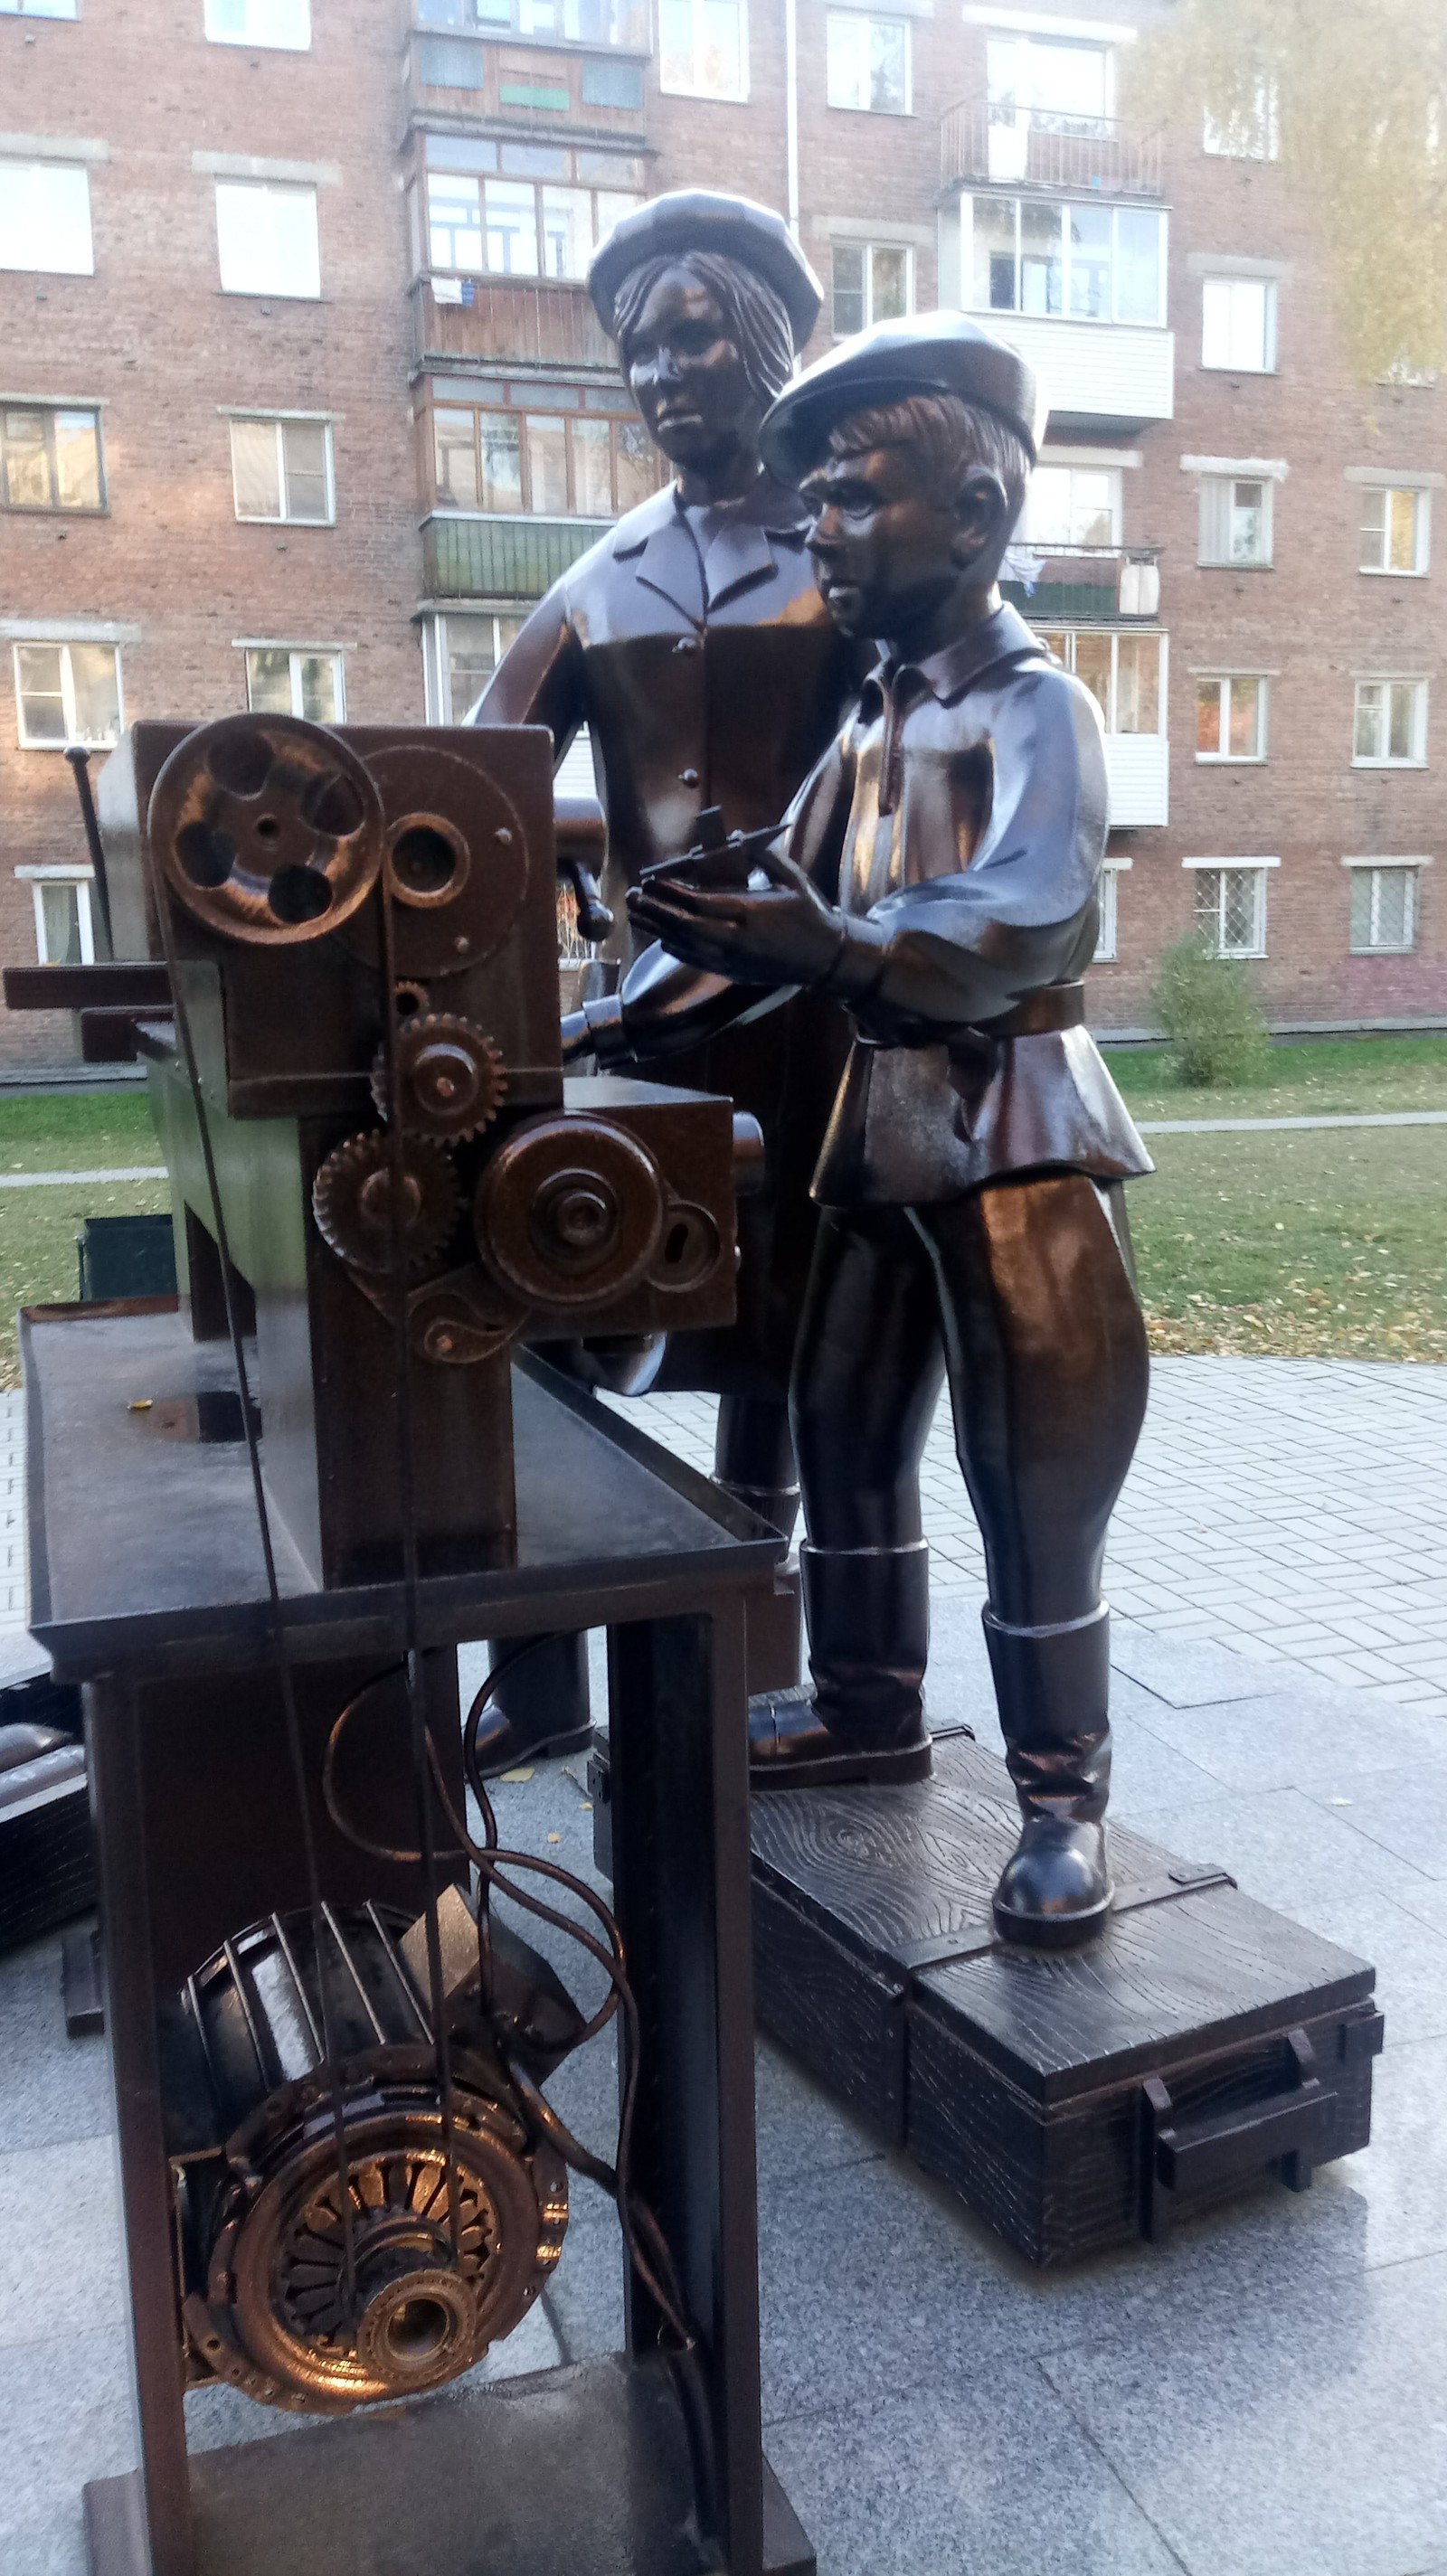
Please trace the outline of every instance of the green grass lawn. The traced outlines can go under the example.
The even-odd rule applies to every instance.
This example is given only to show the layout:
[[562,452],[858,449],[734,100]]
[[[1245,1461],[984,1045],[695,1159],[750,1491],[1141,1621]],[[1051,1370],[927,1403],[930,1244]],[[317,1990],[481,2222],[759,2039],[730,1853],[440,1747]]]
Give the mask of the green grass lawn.
[[[1447,1360],[1447,1131],[1443,1128],[1153,1138],[1157,1173],[1128,1192],[1141,1285],[1155,1349]],[[1110,1062],[1136,1116],[1331,1114],[1391,1107],[1447,1107],[1447,1038],[1324,1043],[1275,1050],[1268,1081],[1229,1092],[1168,1085],[1161,1051],[1120,1051]],[[18,1305],[76,1296],[75,1238],[84,1216],[165,1209],[168,1185],[163,1181],[0,1190],[0,1387],[18,1383],[13,1316]],[[144,1095],[128,1093],[0,1099],[0,1178],[12,1171],[146,1164],[161,1160]]]
[[1447,1035],[1305,1042],[1273,1045],[1261,1080],[1250,1085],[1203,1089],[1171,1081],[1165,1048],[1107,1050],[1108,1068],[1136,1118],[1171,1118],[1351,1114],[1380,1110],[1447,1109]]

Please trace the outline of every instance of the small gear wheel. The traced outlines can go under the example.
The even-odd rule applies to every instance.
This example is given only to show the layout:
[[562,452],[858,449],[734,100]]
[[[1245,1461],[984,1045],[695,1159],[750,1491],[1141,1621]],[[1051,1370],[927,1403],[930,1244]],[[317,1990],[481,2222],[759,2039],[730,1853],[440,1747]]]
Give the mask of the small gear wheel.
[[[455,1140],[471,1137],[493,1121],[508,1087],[501,1053],[495,1042],[466,1017],[445,1013],[417,1013],[398,1024],[397,1067],[402,1127],[407,1132]],[[384,1053],[379,1052],[372,1071],[372,1094],[381,1114],[387,1116],[390,1106]]]
[[[313,1185],[313,1214],[325,1242],[346,1262],[366,1272],[385,1274],[393,1270],[392,1149],[385,1133],[356,1134],[334,1149],[318,1170]],[[401,1252],[409,1275],[423,1271],[448,1240],[456,1224],[460,1203],[458,1177],[443,1143],[426,1136],[407,1137],[402,1146],[404,1204],[402,1209]]]

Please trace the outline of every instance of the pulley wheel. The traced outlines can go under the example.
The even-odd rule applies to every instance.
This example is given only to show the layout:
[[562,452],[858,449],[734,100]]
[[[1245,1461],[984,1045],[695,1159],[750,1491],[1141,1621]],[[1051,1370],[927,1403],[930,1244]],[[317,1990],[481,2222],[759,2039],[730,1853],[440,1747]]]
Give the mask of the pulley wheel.
[[170,755],[155,783],[146,828],[168,887],[192,916],[223,937],[251,944],[292,945],[326,936],[357,912],[378,880],[383,860],[384,820],[381,799],[366,766],[331,731],[289,716],[251,713],[197,727]]
[[516,1130],[491,1158],[478,1185],[473,1214],[475,1236],[483,1265],[530,1305],[556,1308],[592,1305],[617,1297],[648,1273],[658,1246],[664,1218],[664,1189],[659,1169],[645,1147],[627,1130],[601,1118],[544,1118]]
[[[528,885],[528,854],[522,824],[511,801],[480,766],[430,744],[416,747],[403,743],[371,753],[368,766],[380,792],[385,813],[386,882],[392,902],[392,945],[396,975],[426,982],[469,969],[496,952],[516,926]],[[375,903],[350,920],[345,943],[370,964],[381,964]]]

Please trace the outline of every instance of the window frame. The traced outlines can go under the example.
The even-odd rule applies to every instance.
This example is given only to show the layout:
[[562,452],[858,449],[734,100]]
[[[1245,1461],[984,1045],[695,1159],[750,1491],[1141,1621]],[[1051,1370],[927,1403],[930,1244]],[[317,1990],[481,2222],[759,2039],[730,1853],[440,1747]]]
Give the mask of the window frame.
[[13,872],[17,882],[28,883],[31,889],[35,930],[37,961],[42,964],[62,962],[51,957],[45,940],[44,889],[59,884],[76,890],[77,933],[81,964],[96,962],[94,902],[93,898],[94,870],[87,864],[43,863],[17,866]]
[[[827,108],[838,113],[905,116],[913,115],[913,47],[911,18],[885,8],[863,10],[826,7],[825,42],[825,103]],[[841,99],[833,95],[829,79],[833,68],[832,41],[836,29],[867,30],[877,25],[898,29],[903,36],[904,104],[898,107],[876,108],[870,100]]]
[[[698,85],[697,79],[687,84],[669,80],[664,77],[665,59],[662,28],[662,6],[658,8],[655,35],[660,90],[663,94],[696,98],[711,103],[734,104],[747,103],[750,97],[751,81],[750,27],[748,0],[731,0],[738,12],[739,30],[738,55],[741,85],[735,92]],[[687,0],[693,20],[693,59],[695,71],[706,49],[703,29],[705,0]],[[683,0],[676,0],[676,5],[683,5]]]
[[[1350,858],[1343,861],[1349,878],[1348,951],[1349,956],[1397,956],[1417,953],[1420,933],[1422,869],[1431,861],[1420,856],[1397,859],[1372,855],[1365,858]],[[1409,936],[1401,943],[1383,943],[1370,936],[1366,944],[1358,944],[1354,928],[1357,883],[1363,875],[1371,880],[1369,900],[1369,929],[1376,924],[1383,878],[1409,878],[1407,898]]]
[[460,16],[428,16],[423,6],[416,9],[415,22],[418,33],[471,33],[511,44],[581,52],[646,56],[650,52],[648,0],[608,0],[614,23],[620,16],[631,21],[625,32],[596,36],[571,35],[564,31],[545,31],[521,24],[528,0],[511,0],[507,20],[500,15],[479,16],[474,0],[461,0]]
[[[1198,478],[1197,568],[1240,570],[1274,569],[1274,500],[1276,477],[1237,473],[1214,474],[1201,473]],[[1255,555],[1210,551],[1207,532],[1212,510],[1211,495],[1223,488],[1230,494],[1223,512],[1229,548],[1237,506],[1235,494],[1244,485],[1254,485],[1261,491],[1260,514],[1263,550]]]
[[[1201,765],[1264,765],[1268,757],[1269,699],[1269,674],[1245,672],[1197,673],[1195,673],[1198,712],[1196,762]],[[1199,748],[1199,709],[1202,690],[1213,689],[1220,691],[1219,735],[1222,745],[1229,745],[1233,694],[1236,688],[1251,685],[1256,694],[1255,750],[1247,754],[1225,748],[1207,752]]]
[[453,704],[447,630],[452,623],[488,624],[492,627],[493,673],[514,637],[503,638],[501,631],[507,625],[519,632],[526,621],[528,603],[511,602],[504,606],[434,609],[421,619],[422,633],[426,722],[442,726],[463,724],[469,709],[458,710]]
[[[1061,638],[1070,648],[1068,655],[1058,656],[1067,670],[1076,673],[1074,646],[1081,634],[1095,640],[1107,637],[1112,645],[1109,686],[1109,708],[1104,727],[1107,739],[1168,741],[1168,637],[1162,629],[1104,626],[1061,627],[1053,623],[1038,630],[1050,650],[1055,650],[1051,638]],[[1153,641],[1158,649],[1157,696],[1158,725],[1152,733],[1121,731],[1115,721],[1119,705],[1119,646],[1125,640],[1137,645]]]
[[[961,199],[961,287],[973,296],[974,246],[974,211],[976,202],[1014,207],[1015,291],[1018,300],[1022,284],[1022,222],[1024,206],[1048,206],[1059,214],[1061,223],[1061,309],[1059,313],[1028,313],[1018,301],[1008,308],[961,298],[961,309],[975,315],[1007,314],[1014,320],[1051,325],[1066,323],[1089,329],[1158,330],[1165,328],[1167,312],[1169,235],[1167,211],[1154,205],[1075,195],[1049,195],[1016,189],[991,191],[976,187],[964,190]],[[1111,314],[1096,316],[1071,311],[1071,249],[1066,217],[1076,207],[1110,211],[1112,222],[1110,262]],[[1122,264],[1119,243],[1120,216],[1151,217],[1157,226],[1157,303],[1154,321],[1142,321],[1117,315]],[[964,208],[969,207],[970,237],[963,238]]]
[[[1066,35],[1063,25],[1058,31],[989,29],[986,53],[986,105],[990,123],[1012,122],[1018,127],[1023,116],[1027,130],[1095,136],[1116,120],[1118,44],[1093,36],[1083,23],[1080,36]],[[1029,60],[1034,53],[1068,51],[1097,53],[1102,59],[1102,95],[1106,103],[1100,112],[1071,117],[1062,111],[1035,107]],[[990,54],[1003,51],[1007,45],[1015,52],[1017,88],[1009,95],[996,95],[991,79]]]
[[[586,264],[575,274],[550,270],[545,264],[547,235],[543,199],[548,190],[564,189],[589,200],[589,259],[618,216],[615,208],[604,218],[599,214],[599,198],[634,200],[630,212],[646,203],[646,194],[640,190],[611,187],[596,179],[580,179],[575,175],[547,178],[510,170],[463,170],[424,160],[419,168],[420,202],[418,251],[426,250],[421,269],[429,277],[499,281],[533,287],[583,285],[586,281]],[[489,233],[487,191],[489,187],[531,191],[533,202],[533,245],[538,265],[530,270],[487,265]],[[457,185],[477,191],[477,226],[448,223],[435,227],[432,209],[433,182]],[[477,230],[482,265],[471,267],[437,260],[434,255],[434,229],[456,234]]]
[[[1251,960],[1265,959],[1268,953],[1268,912],[1267,889],[1270,872],[1277,862],[1270,859],[1231,859],[1211,857],[1184,859],[1183,866],[1193,874],[1193,922],[1198,929],[1202,926],[1202,907],[1198,884],[1203,875],[1214,875],[1217,881],[1216,912],[1217,928],[1214,954],[1223,959]],[[1226,878],[1245,875],[1255,878],[1253,944],[1226,946],[1223,936],[1227,901]]]
[[[1419,675],[1381,674],[1355,675],[1351,746],[1351,767],[1367,769],[1423,769],[1427,767],[1428,679]],[[1410,688],[1414,693],[1412,725],[1413,751],[1406,757],[1392,755],[1389,750],[1378,754],[1359,754],[1357,747],[1358,730],[1362,709],[1362,690],[1371,689]],[[1383,739],[1389,743],[1391,732],[1390,698],[1384,705]]]
[[[869,329],[878,317],[875,313],[873,263],[877,254],[883,252],[901,257],[904,263],[904,316],[915,311],[915,270],[913,245],[885,239],[857,242],[840,239],[831,242],[830,293],[830,325],[832,336],[837,340],[854,337],[857,330]],[[862,262],[864,320],[852,330],[840,329],[837,317],[837,265],[841,252],[847,256],[858,256]]]
[[[1087,465],[1078,461],[1063,462],[1051,456],[1048,448],[1043,451],[1029,484],[1015,540],[1043,554],[1070,552],[1120,552],[1123,544],[1123,512],[1124,470],[1115,464]],[[1110,517],[1112,533],[1107,543],[1097,549],[1077,539],[1059,540],[1036,533],[1028,526],[1032,497],[1040,491],[1039,479],[1042,473],[1064,474],[1071,479],[1070,516],[1075,517],[1073,482],[1076,475],[1103,475],[1109,478],[1111,488]]]
[[55,6],[35,5],[35,0],[0,0],[0,13],[48,20],[54,22],[76,22],[80,17],[79,0],[71,0],[68,6]]
[[[224,295],[271,301],[322,301],[319,188],[315,182],[216,177],[213,183],[218,265],[219,291]],[[315,288],[257,284],[231,285],[226,281],[226,253],[221,220],[222,193],[229,196],[305,198],[310,202],[315,253]]]
[[1103,861],[1097,885],[1099,920],[1097,943],[1091,959],[1091,965],[1119,962],[1119,878],[1132,867],[1129,857],[1115,860],[1107,856]]
[[[56,396],[17,401],[0,401],[0,510],[30,517],[53,515],[66,518],[103,517],[110,513],[103,433],[102,406],[99,402],[69,402]],[[99,499],[95,504],[68,504],[58,499],[36,504],[18,502],[5,497],[5,420],[6,414],[32,412],[44,415],[50,425],[47,452],[53,490],[57,488],[54,430],[55,416],[88,414],[93,419]]]
[[[1202,277],[1202,319],[1200,365],[1203,371],[1233,375],[1270,375],[1278,372],[1278,280],[1245,271],[1211,270]],[[1258,365],[1235,358],[1220,359],[1208,357],[1208,307],[1212,289],[1248,287],[1261,292],[1263,303],[1263,362]]]
[[1393,482],[1385,479],[1360,486],[1364,501],[1367,494],[1381,497],[1384,504],[1382,537],[1384,556],[1390,554],[1392,502],[1400,496],[1413,504],[1413,563],[1407,567],[1396,566],[1389,561],[1370,566],[1360,560],[1361,544],[1370,532],[1363,521],[1359,526],[1358,571],[1368,578],[1424,579],[1430,570],[1431,488]]
[[1268,162],[1279,159],[1279,84],[1274,73],[1268,70],[1256,75],[1249,112],[1239,112],[1223,125],[1218,125],[1208,109],[1203,109],[1201,150],[1207,157]]
[[233,35],[213,25],[213,0],[203,0],[203,33],[205,42],[245,47],[258,51],[281,51],[300,54],[311,52],[313,41],[311,0],[291,0],[289,4],[305,13],[306,33],[303,42],[291,42],[249,32]]
[[[502,400],[469,402],[450,399],[440,402],[430,393],[421,417],[426,443],[424,462],[429,511],[442,516],[516,524],[531,520],[564,521],[599,527],[610,526],[638,503],[619,499],[619,430],[640,430],[639,417],[620,388],[616,410],[606,411],[576,402],[562,405],[541,400],[522,406]],[[437,467],[437,414],[472,413],[474,466],[477,492],[483,490],[480,422],[484,419],[504,418],[517,424],[520,504],[516,510],[474,506],[443,497]],[[532,470],[526,426],[530,419],[561,420],[566,426],[580,420],[606,427],[609,433],[610,495],[612,505],[607,513],[577,507],[577,477],[573,438],[567,435],[565,443],[568,504],[563,510],[534,507],[530,498]],[[672,471],[649,440],[648,450],[659,476],[651,491],[664,490]],[[540,380],[535,390],[544,398],[552,388]]]
[[[336,507],[333,423],[331,415],[318,419],[317,415],[237,411],[228,415],[228,435],[231,449],[234,516],[238,524],[322,528],[336,525]],[[289,496],[285,451],[285,429],[292,425],[323,430],[325,458],[326,512],[322,518],[296,516],[285,506],[276,514],[242,511],[236,480],[235,430],[239,426],[272,426],[276,432],[278,489],[285,501]]]
[[[17,745],[21,750],[62,754],[74,743],[96,750],[113,748],[126,727],[121,645],[90,637],[61,637],[30,637],[12,640],[11,653],[17,729]],[[116,693],[117,718],[115,735],[98,738],[84,736],[75,730],[75,696],[71,654],[73,650],[106,650],[112,654]],[[26,730],[19,657],[23,651],[51,650],[61,653],[61,703],[67,729],[63,740],[30,738]]]
[[59,265],[7,259],[0,252],[0,275],[63,276],[94,276],[96,272],[94,226],[89,166],[86,162],[49,158],[43,152],[30,155],[6,155],[0,158],[0,172],[58,173],[80,184],[84,192],[87,257],[83,265]]
[[289,675],[292,715],[304,718],[302,698],[300,664],[306,660],[330,660],[333,668],[334,713],[323,722],[338,726],[346,723],[345,647],[328,643],[294,644],[278,640],[274,642],[251,641],[241,644],[247,711],[253,712],[251,693],[251,655],[258,652],[285,653],[289,656]]

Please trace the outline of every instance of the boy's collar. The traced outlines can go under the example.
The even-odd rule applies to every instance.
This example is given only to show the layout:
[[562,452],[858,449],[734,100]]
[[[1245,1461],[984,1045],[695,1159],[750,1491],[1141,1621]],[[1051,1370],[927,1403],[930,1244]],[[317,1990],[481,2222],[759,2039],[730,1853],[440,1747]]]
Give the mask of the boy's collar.
[[1014,607],[1004,602],[996,612],[932,655],[906,667],[887,653],[870,676],[883,688],[901,667],[916,669],[931,693],[946,705],[964,694],[982,673],[1000,661],[1026,654],[1039,655],[1044,650],[1038,639]]

